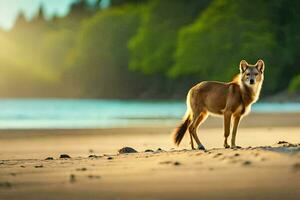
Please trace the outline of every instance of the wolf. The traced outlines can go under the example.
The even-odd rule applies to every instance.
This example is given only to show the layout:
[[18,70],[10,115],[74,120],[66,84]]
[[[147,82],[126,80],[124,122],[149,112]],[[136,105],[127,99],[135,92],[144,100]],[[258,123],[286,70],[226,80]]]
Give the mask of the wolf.
[[251,105],[258,101],[264,78],[265,65],[263,60],[259,59],[254,65],[247,63],[244,59],[240,62],[239,67],[240,73],[234,77],[232,81],[227,83],[214,81],[204,81],[199,83],[190,89],[188,93],[186,102],[187,106],[187,110],[180,125],[174,131],[174,141],[177,146],[179,145],[187,130],[189,131],[191,143],[191,148],[195,150],[193,140],[195,140],[200,150],[205,150],[205,148],[199,139],[196,132],[201,123],[203,123],[209,114],[223,116],[224,118],[224,148],[230,148],[227,140],[230,134],[231,121],[233,121],[233,125],[231,141],[231,148],[240,148],[242,147],[236,145],[236,136],[239,123],[242,117],[247,115],[251,109]]

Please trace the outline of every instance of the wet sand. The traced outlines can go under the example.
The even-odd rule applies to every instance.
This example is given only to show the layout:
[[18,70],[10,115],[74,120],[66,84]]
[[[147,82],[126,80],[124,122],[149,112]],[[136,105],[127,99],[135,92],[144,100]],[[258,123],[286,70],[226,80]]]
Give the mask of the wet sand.
[[[223,131],[219,124],[212,125],[199,130],[199,136],[208,151],[189,150],[189,137],[185,137],[180,147],[174,149],[170,134],[172,127],[150,127],[89,130],[36,130],[0,131],[0,199],[79,199],[175,199],[299,199],[300,193],[300,128],[294,120],[298,118],[283,115],[281,122],[288,121],[281,125],[274,120],[274,126],[253,126],[247,122],[241,125],[237,137],[237,144],[244,148],[235,150],[222,148],[223,140]],[[125,154],[119,154],[118,149],[126,146],[136,149],[139,153]],[[71,158],[60,158],[60,154],[67,154]],[[148,152],[144,150],[154,150]]]

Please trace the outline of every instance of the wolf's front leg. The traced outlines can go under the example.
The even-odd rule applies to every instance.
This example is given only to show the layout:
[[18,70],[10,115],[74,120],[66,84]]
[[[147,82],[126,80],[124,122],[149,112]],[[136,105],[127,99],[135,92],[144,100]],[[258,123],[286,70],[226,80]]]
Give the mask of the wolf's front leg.
[[225,138],[224,143],[224,147],[226,148],[230,148],[230,146],[229,146],[227,141],[228,137],[230,134],[230,128],[231,120],[232,112],[228,111],[225,111],[224,116],[224,136]]
[[238,116],[234,116],[234,124],[232,132],[231,144],[231,148],[241,148],[241,147],[236,145],[235,140],[236,142],[236,137],[237,129],[239,124],[240,118],[241,117],[239,114]]

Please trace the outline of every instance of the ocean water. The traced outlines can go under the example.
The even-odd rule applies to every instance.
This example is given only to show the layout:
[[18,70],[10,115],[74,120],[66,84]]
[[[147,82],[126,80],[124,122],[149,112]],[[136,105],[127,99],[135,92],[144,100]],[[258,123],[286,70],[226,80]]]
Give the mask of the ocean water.
[[[148,126],[166,124],[164,125],[173,124],[184,115],[186,107],[185,102],[181,101],[138,101],[104,100],[73,100],[51,99],[2,99],[0,102],[0,129],[20,129],[49,128],[99,128],[117,127]],[[279,112],[300,112],[300,103],[255,103],[252,108],[252,112],[268,112],[272,113]]]

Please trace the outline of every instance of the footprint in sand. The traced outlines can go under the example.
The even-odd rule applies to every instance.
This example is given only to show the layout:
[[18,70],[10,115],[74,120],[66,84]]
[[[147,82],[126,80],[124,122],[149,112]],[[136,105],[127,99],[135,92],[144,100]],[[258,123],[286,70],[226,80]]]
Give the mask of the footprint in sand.
[[12,186],[13,185],[9,182],[0,182],[0,188],[11,188]]
[[70,183],[75,183],[76,181],[76,176],[73,174],[71,174],[69,179]]
[[292,166],[295,171],[300,171],[300,163],[296,163]]
[[98,175],[88,175],[88,178],[91,179],[100,179],[102,177]]
[[159,162],[159,164],[172,164],[176,166],[181,165],[181,163],[177,161],[173,162],[174,161],[161,161],[163,162]]
[[245,166],[249,166],[253,163],[251,161],[247,160],[243,162],[242,165]]
[[224,155],[222,153],[218,153],[214,155],[213,158],[217,158],[221,156],[222,155]]
[[81,168],[77,168],[76,171],[87,171],[87,168],[83,167]]

